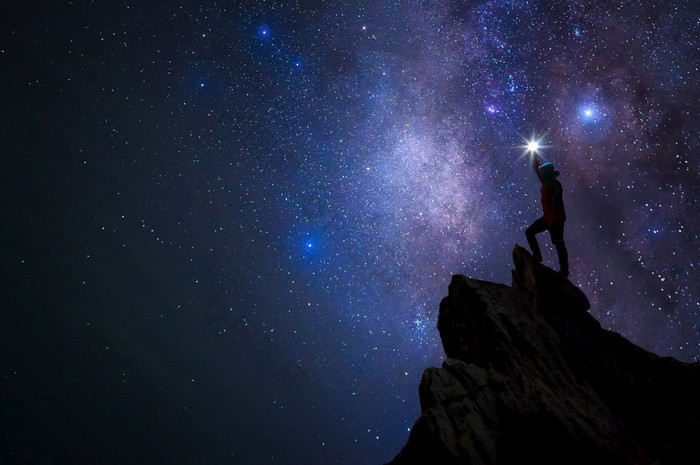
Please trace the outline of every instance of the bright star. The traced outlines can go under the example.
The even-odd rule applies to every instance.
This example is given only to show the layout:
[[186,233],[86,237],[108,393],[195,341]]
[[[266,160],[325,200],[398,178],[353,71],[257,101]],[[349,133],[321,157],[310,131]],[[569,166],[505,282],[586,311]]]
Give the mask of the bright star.
[[589,119],[593,118],[596,114],[595,108],[590,106],[586,106],[581,109],[581,114],[584,118],[585,119]]
[[594,105],[585,105],[580,108],[579,113],[579,118],[586,122],[598,122],[601,117],[606,114]]
[[258,36],[266,39],[272,36],[269,28],[266,26],[260,26],[258,29]]

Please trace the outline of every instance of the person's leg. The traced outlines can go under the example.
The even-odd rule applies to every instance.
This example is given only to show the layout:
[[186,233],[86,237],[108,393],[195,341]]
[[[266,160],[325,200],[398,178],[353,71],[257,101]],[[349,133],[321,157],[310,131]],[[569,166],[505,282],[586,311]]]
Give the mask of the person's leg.
[[564,236],[564,224],[559,225],[553,225],[550,229],[550,233],[552,241],[557,251],[560,265],[560,274],[565,277],[567,277],[569,273],[568,252],[565,245]]
[[548,228],[547,222],[543,218],[539,218],[529,227],[527,228],[525,233],[528,243],[533,254],[534,261],[540,262],[542,261],[542,257],[540,249],[535,235],[544,231]]

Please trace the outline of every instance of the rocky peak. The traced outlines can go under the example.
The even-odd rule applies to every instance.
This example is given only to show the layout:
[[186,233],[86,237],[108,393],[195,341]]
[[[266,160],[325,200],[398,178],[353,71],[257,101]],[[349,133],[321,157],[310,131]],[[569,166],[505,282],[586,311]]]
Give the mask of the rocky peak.
[[438,328],[447,358],[441,368],[429,368],[424,372],[419,389],[422,414],[415,423],[406,445],[391,465],[434,464],[670,464],[700,463],[700,399],[700,364],[685,364],[671,358],[659,357],[636,346],[616,333],[603,329],[588,311],[590,304],[581,290],[552,270],[534,261],[528,251],[516,245],[513,254],[512,286],[476,280],[462,275],[453,276],[446,296],[440,304]]

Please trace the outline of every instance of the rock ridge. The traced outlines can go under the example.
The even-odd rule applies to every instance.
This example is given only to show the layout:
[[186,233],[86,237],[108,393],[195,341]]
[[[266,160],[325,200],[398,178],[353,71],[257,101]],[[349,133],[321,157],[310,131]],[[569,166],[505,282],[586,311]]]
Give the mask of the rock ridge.
[[441,302],[437,326],[447,358],[440,368],[429,368],[424,371],[419,388],[421,415],[415,423],[406,445],[390,464],[395,465],[440,464],[448,465],[537,463],[542,464],[700,464],[700,454],[696,444],[700,437],[700,363],[688,364],[666,357],[660,357],[636,346],[618,334],[604,329],[588,311],[590,304],[583,292],[553,270],[535,261],[526,249],[516,244],[513,254],[514,266],[511,286],[454,275],[448,287],[448,294]]

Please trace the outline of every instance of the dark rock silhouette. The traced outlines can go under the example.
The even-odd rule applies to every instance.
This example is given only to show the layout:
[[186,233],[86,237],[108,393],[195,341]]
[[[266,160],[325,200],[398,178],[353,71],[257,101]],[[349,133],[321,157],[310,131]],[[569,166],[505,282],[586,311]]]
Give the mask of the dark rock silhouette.
[[688,364],[655,355],[636,346],[618,334],[603,329],[588,312],[589,302],[581,291],[554,271],[534,261],[528,250],[516,245],[514,255],[513,287],[454,275],[449,286],[449,294],[440,304],[438,327],[447,358],[442,367],[425,369],[419,389],[422,414],[413,427],[406,445],[390,465],[437,464],[506,464],[696,464],[700,463],[700,364]]

